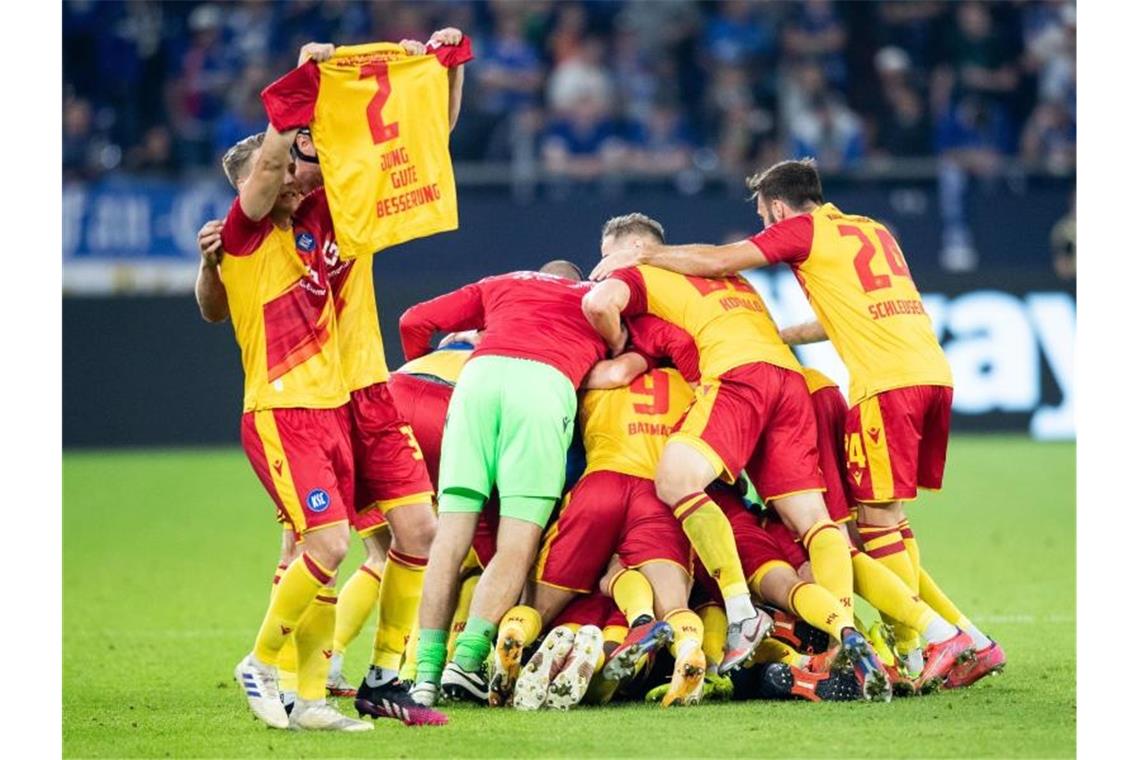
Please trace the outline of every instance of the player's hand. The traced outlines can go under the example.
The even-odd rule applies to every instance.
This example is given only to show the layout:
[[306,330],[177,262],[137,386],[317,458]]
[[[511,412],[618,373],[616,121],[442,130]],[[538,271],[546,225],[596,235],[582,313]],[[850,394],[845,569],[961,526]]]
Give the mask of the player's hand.
[[628,329],[626,325],[622,324],[617,344],[610,345],[611,357],[616,357],[623,353],[628,343],[629,335]]
[[212,266],[218,265],[222,256],[222,247],[221,238],[222,222],[218,220],[210,220],[205,223],[198,233],[197,239],[200,251],[204,262]]
[[311,59],[319,63],[329,60],[332,57],[335,46],[330,43],[321,43],[311,42],[305,44],[301,49],[299,56],[297,65],[299,66]]
[[426,45],[424,43],[411,39],[401,40],[400,45],[407,54],[411,56],[415,56],[424,55],[427,51]]
[[616,270],[637,265],[639,261],[639,248],[626,248],[617,250],[602,258],[590,273],[590,279],[597,281],[603,280]]
[[445,45],[452,46],[457,45],[463,40],[463,34],[458,28],[448,27],[436,31],[432,34],[428,44],[435,42],[441,45]]

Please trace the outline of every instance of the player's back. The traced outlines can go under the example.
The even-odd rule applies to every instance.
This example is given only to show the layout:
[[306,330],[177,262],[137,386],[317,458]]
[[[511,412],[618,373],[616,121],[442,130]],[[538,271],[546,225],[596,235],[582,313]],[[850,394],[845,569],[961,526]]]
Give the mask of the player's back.
[[[642,311],[657,316],[681,328],[691,335],[699,353],[701,374],[706,377],[717,377],[734,368],[756,362],[765,362],[799,372],[799,364],[791,350],[779,337],[779,332],[760,296],[744,278],[738,275],[722,279],[687,276],[650,266],[637,266],[614,274],[631,285],[631,304],[635,312]],[[643,282],[644,302],[635,305],[638,281]]]
[[951,371],[927,315],[903,254],[892,234],[883,224],[869,217],[845,214],[832,204],[824,204],[810,214],[810,252],[800,260],[791,262],[814,310],[851,375],[850,402],[854,403],[887,389],[915,385],[952,385]]
[[589,291],[591,284],[534,272],[515,272],[486,278],[477,284],[482,302],[485,333],[473,356],[498,355],[529,359],[549,364],[563,371],[577,387],[588,370],[606,354],[606,345],[584,316],[581,305],[582,298]]
[[677,369],[667,368],[650,370],[637,377],[629,386],[612,389],[587,391],[582,398],[579,414],[583,431],[583,441],[586,448],[586,472],[607,470],[652,480],[666,440],[687,410],[693,398],[693,391]]

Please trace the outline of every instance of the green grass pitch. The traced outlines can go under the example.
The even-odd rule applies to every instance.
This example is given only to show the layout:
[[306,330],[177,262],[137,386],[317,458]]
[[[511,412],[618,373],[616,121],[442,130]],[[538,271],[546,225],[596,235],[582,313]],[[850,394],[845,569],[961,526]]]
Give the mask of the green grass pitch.
[[[1006,673],[965,691],[881,704],[734,703],[665,711],[642,705],[530,714],[482,709],[451,709],[448,727],[410,729],[392,721],[379,721],[374,732],[354,735],[307,734],[269,730],[253,719],[231,677],[234,664],[249,650],[266,603],[280,539],[267,498],[239,450],[108,453],[67,452],[64,456],[64,755],[70,757],[351,757],[737,756],[742,757],[1058,757],[1075,755],[1075,450],[1072,444],[1039,444],[1020,438],[957,436],[952,442],[946,490],[923,497],[910,514],[922,546],[924,563],[969,616],[1003,643],[1010,661]],[[355,680],[366,663],[371,635],[368,628],[347,655],[347,671]],[[356,547],[345,568],[360,560]]]

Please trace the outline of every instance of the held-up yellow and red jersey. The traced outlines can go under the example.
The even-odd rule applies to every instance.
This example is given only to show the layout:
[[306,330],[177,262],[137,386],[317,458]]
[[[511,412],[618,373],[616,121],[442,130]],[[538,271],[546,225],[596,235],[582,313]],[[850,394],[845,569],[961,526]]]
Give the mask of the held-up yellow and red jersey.
[[709,378],[718,377],[733,368],[756,362],[764,362],[796,371],[801,368],[790,348],[780,339],[778,330],[763,301],[748,282],[741,276],[719,279],[688,276],[645,265],[618,270],[611,275],[629,285],[630,299],[622,314],[626,318],[647,312],[679,327],[692,336],[698,350],[701,375]]
[[667,438],[684,415],[693,399],[693,391],[676,369],[652,369],[642,374],[625,388],[587,391],[582,398],[579,411],[587,462],[585,473],[603,470],[616,472],[652,480]]
[[458,217],[454,178],[449,154],[448,69],[473,59],[468,37],[457,46],[434,46],[430,55],[408,56],[398,44],[384,43],[337,47],[331,59],[323,63],[307,62],[267,87],[261,95],[272,124],[279,131],[311,125],[343,257],[350,260],[403,242],[458,227]]
[[792,267],[819,321],[851,374],[849,402],[853,405],[877,393],[894,388],[917,385],[953,386],[950,368],[896,241],[885,226],[867,217],[847,215],[828,202],[808,214],[795,216],[773,225],[750,239],[770,263],[785,262]]
[[243,411],[291,407],[334,408],[348,402],[348,393],[342,378],[333,305],[324,268],[317,249],[328,223],[323,194],[318,192],[305,197],[288,230],[275,227],[268,217],[258,222],[248,219],[236,198],[224,222],[221,235],[223,254],[220,273],[226,290],[235,335],[241,351],[245,380]]

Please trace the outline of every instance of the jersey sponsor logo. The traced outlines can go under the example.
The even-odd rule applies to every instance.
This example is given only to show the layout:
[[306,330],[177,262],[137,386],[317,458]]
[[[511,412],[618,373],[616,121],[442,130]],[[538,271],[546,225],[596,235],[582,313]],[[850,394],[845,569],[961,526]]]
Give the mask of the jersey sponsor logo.
[[314,236],[310,233],[306,231],[301,231],[295,236],[296,247],[301,251],[308,253],[312,253],[316,247],[316,241]]
[[320,488],[314,488],[306,495],[306,503],[310,511],[318,513],[326,511],[332,503],[328,492]]

